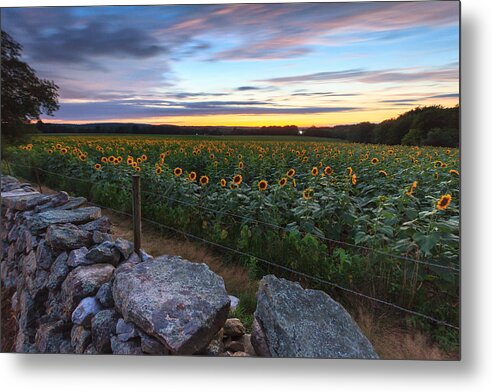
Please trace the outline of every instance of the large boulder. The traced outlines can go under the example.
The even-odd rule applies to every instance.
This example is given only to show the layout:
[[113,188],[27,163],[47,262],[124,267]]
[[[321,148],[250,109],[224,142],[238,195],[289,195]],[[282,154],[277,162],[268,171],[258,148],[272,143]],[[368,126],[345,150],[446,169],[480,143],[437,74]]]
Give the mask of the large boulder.
[[101,217],[101,210],[97,207],[86,207],[73,210],[57,210],[53,209],[42,212],[33,216],[30,221],[31,230],[36,233],[52,225],[70,223],[77,224],[86,223]]
[[192,263],[177,257],[162,257],[134,265],[130,264],[116,273],[113,285],[113,295],[115,304],[117,308],[127,321],[131,321],[148,334],[154,337],[167,347],[172,353],[185,355],[196,353],[205,347],[224,324],[229,310],[230,301],[224,286],[223,279],[214,273],[204,264]]
[[97,292],[101,285],[107,282],[111,279],[114,270],[114,266],[107,264],[93,264],[95,265],[81,266],[74,269],[68,274],[62,285],[62,299],[64,303],[66,312],[71,314],[81,299],[90,296],[94,296]]
[[257,340],[265,340],[270,355],[274,357],[336,358],[348,358],[377,359],[378,356],[370,343],[344,308],[324,292],[317,290],[305,290],[297,283],[267,275],[261,279],[257,296],[257,307],[254,315],[257,323],[253,329],[252,343],[259,355],[264,354],[265,350],[257,344]]

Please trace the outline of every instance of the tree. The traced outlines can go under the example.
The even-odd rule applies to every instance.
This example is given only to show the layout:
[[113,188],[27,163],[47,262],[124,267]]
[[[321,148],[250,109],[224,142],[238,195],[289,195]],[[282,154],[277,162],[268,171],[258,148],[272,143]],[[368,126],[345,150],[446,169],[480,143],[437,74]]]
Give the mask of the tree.
[[34,70],[26,63],[20,60],[22,46],[18,43],[7,33],[2,30],[1,35],[1,119],[2,137],[4,141],[11,142],[24,136],[27,124],[34,120],[38,120],[42,113],[50,115],[59,108],[58,101],[58,86],[52,81],[38,78]]

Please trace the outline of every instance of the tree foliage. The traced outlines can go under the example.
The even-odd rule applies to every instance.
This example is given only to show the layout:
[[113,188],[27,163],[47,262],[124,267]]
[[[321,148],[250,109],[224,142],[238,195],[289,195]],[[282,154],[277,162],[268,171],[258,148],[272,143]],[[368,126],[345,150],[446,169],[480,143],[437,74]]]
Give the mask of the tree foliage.
[[25,125],[34,120],[38,119],[42,113],[50,115],[59,108],[58,103],[58,87],[53,81],[40,79],[29,65],[20,59],[22,48],[8,33],[1,31],[1,116],[2,136],[4,140],[10,142],[16,139],[21,139],[26,129]]

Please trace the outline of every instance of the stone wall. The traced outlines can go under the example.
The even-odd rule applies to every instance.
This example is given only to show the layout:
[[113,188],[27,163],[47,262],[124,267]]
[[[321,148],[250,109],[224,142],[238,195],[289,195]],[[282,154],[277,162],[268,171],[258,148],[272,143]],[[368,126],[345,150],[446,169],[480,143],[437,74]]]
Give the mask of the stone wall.
[[2,289],[15,290],[11,302],[17,324],[15,352],[26,353],[131,354],[169,355],[250,356],[348,358],[378,358],[370,344],[344,309],[323,292],[302,289],[298,284],[271,276],[263,277],[258,294],[258,302],[252,336],[247,334],[240,320],[229,317],[232,297],[227,294],[223,280],[204,264],[189,262],[178,257],[164,256],[154,258],[143,251],[136,253],[131,242],[120,238],[114,239],[110,233],[110,222],[97,207],[87,207],[85,198],[70,196],[64,192],[48,195],[40,194],[28,184],[21,184],[14,177],[2,176],[1,230],[2,249],[1,276]]

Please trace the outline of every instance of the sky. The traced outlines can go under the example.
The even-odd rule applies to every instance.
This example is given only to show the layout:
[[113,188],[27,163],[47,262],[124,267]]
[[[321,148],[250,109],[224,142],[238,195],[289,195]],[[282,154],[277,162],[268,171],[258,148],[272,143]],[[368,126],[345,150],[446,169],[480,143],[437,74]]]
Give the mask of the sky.
[[43,116],[43,121],[74,123],[109,122],[133,122],[153,124],[252,126],[272,125],[327,126],[367,121],[378,122],[394,117],[417,106],[438,104],[449,107],[459,103],[459,2],[451,1],[423,2],[296,3],[87,7],[2,8],[1,27],[23,46],[23,59],[43,78],[53,80],[60,88],[60,109],[52,116]]

